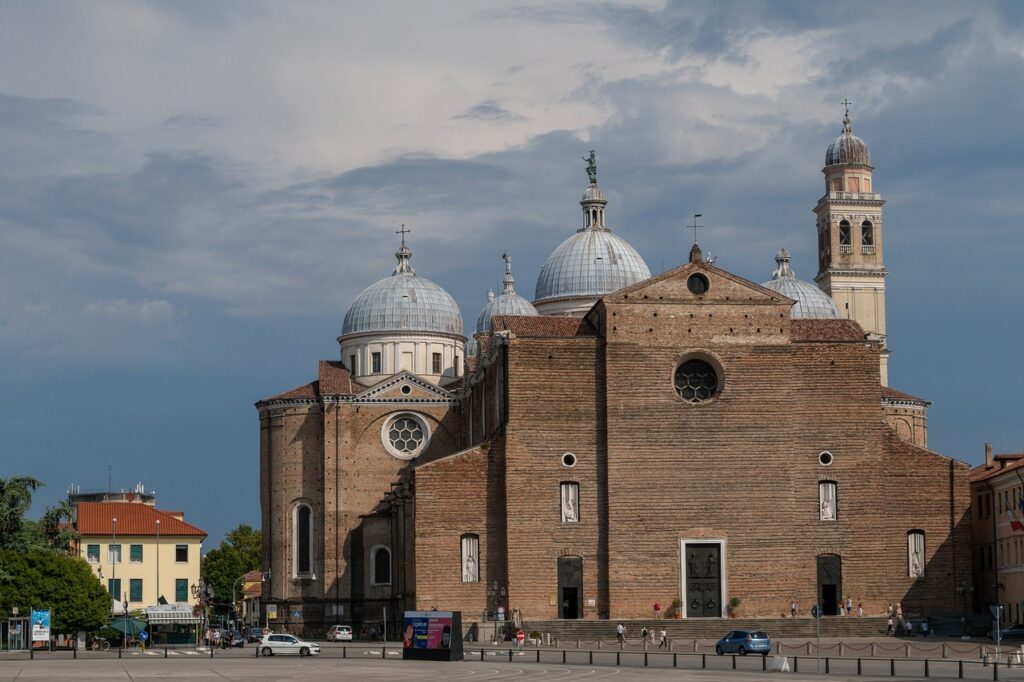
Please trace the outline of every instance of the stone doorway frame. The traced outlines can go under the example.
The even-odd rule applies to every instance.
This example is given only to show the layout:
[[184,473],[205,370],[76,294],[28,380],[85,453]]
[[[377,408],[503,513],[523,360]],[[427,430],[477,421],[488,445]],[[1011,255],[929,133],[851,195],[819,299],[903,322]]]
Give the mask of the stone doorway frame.
[[687,576],[686,571],[686,549],[688,544],[719,544],[719,549],[721,592],[721,610],[720,617],[727,618],[726,608],[729,599],[728,586],[727,538],[712,538],[687,537],[679,539],[679,563],[680,569],[679,598],[684,605],[682,618],[687,619],[685,606],[687,602],[686,587]]

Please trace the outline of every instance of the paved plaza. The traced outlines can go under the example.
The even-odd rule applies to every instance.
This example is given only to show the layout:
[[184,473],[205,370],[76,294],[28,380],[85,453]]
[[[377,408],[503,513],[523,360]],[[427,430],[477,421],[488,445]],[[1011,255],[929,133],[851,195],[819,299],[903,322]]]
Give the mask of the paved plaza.
[[[214,657],[192,650],[170,651],[165,659],[163,651],[125,653],[122,659],[115,652],[83,652],[74,660],[70,652],[42,653],[30,661],[25,653],[0,653],[0,682],[32,680],[158,680],[177,679],[200,680],[300,680],[304,679],[413,680],[584,680],[603,679],[628,680],[766,680],[774,678],[840,680],[924,679],[926,673],[923,660],[861,659],[861,675],[857,674],[856,658],[830,658],[829,674],[816,674],[818,662],[812,657],[788,658],[797,670],[782,674],[762,671],[763,659],[759,656],[744,657],[649,653],[646,662],[643,652],[567,650],[562,664],[562,650],[543,650],[538,663],[536,650],[516,651],[484,649],[482,661],[479,648],[467,648],[467,660],[457,663],[443,663],[402,661],[397,647],[385,653],[380,645],[345,645],[326,645],[321,657],[256,657],[253,648],[215,652]],[[959,679],[961,662],[956,660],[931,660],[928,666],[929,679]],[[971,661],[963,662],[964,680],[995,680],[993,668]],[[1024,680],[1024,667],[999,667],[998,680]]]

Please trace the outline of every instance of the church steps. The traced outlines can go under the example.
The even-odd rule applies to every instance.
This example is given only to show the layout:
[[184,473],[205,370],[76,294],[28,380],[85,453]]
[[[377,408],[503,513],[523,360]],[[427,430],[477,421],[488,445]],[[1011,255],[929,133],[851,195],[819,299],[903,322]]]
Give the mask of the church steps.
[[[772,639],[813,638],[817,635],[815,620],[809,617],[798,618],[678,619],[665,619],[657,621],[650,619],[620,621],[627,627],[627,640],[638,640],[643,627],[654,628],[657,632],[663,627],[672,640],[717,640],[729,631],[739,629],[764,630]],[[617,620],[588,621],[584,620],[527,621],[524,626],[525,632],[538,631],[559,639],[563,644],[574,643],[576,639],[592,643],[599,639],[610,641],[615,641]],[[821,619],[821,636],[829,638],[844,638],[875,637],[886,634],[887,617],[827,617]],[[482,630],[486,635],[493,624],[488,624]]]

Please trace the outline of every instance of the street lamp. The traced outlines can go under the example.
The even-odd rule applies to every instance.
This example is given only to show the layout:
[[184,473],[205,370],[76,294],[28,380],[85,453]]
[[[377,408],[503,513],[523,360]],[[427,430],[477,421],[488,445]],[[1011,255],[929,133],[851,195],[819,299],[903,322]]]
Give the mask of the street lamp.
[[[108,549],[108,558],[111,564],[112,571],[111,580],[111,584],[108,588],[108,592],[112,594],[114,600],[118,600],[120,590],[109,589],[116,587],[116,568],[115,557],[113,551],[113,547],[116,543],[116,534],[117,518],[112,516],[112,538],[111,545]],[[120,551],[118,551],[118,561],[120,558]]]
[[160,526],[161,522],[160,518],[155,520],[156,530],[156,581],[157,603],[159,603],[161,594],[160,587],[160,556],[159,552],[160,546]]
[[[238,615],[236,592],[236,588],[239,582],[243,580],[250,571],[235,580],[232,587],[232,601],[233,613],[235,616],[235,623],[237,629],[237,613]],[[260,581],[264,582],[270,577],[271,573],[269,570],[265,572],[260,572]]]

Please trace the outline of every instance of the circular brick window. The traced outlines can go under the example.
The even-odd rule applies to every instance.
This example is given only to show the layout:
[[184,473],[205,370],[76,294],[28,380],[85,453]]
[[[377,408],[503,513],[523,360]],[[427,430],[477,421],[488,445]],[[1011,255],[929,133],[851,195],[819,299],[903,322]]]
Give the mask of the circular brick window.
[[402,394],[407,395],[411,393],[411,387],[408,385],[403,385],[400,390]]
[[382,440],[383,444],[390,454],[400,459],[412,459],[422,452],[429,441],[429,430],[424,421],[417,415],[410,413],[397,414],[386,421],[382,427]]
[[833,455],[829,451],[824,451],[819,454],[818,458],[821,465],[825,466],[829,466],[833,463],[834,459]]
[[684,401],[695,404],[705,402],[714,398],[719,388],[719,377],[717,372],[711,364],[701,359],[690,359],[683,362],[675,371],[674,384],[677,393]]
[[562,464],[567,467],[574,467],[577,462],[576,456],[572,453],[566,452],[562,457]]
[[687,280],[687,287],[690,292],[696,295],[701,295],[707,292],[709,288],[709,282],[706,276],[700,273],[693,273]]

